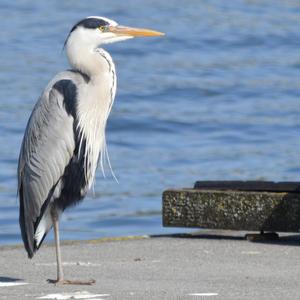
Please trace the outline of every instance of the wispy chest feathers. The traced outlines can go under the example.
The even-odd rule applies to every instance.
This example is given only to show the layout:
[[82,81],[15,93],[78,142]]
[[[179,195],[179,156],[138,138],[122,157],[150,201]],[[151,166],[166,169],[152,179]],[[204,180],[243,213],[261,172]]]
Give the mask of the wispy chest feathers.
[[[77,114],[78,118],[78,130],[80,134],[80,142],[79,151],[85,151],[84,155],[85,159],[85,175],[87,179],[89,188],[91,187],[97,165],[99,159],[103,175],[104,173],[104,160],[107,159],[109,165],[109,161],[106,144],[105,132],[107,120],[113,104],[116,88],[115,66],[109,56],[109,65],[107,61],[107,70],[95,77],[91,78],[90,82],[82,88],[78,94]],[[81,147],[84,139],[86,143],[86,148]]]

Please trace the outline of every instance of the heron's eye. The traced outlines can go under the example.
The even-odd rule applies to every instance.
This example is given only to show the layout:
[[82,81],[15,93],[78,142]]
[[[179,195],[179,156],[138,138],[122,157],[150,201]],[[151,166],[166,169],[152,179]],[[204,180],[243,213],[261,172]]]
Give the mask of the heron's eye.
[[105,32],[107,31],[107,26],[100,26],[99,29],[100,31]]

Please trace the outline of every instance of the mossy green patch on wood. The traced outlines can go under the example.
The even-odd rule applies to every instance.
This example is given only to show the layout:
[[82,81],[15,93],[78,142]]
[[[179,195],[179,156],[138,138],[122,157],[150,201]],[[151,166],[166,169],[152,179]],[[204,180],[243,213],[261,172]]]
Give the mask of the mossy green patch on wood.
[[171,227],[196,227],[222,229],[245,230],[287,231],[298,231],[300,228],[300,193],[286,193],[235,191],[223,191],[188,189],[182,189],[180,190],[168,190],[163,193],[163,225]]

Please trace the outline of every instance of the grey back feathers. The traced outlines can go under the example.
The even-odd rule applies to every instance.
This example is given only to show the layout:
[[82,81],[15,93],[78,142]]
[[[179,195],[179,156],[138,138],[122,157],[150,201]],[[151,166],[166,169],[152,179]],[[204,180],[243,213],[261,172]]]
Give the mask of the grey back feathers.
[[[79,141],[84,144],[80,147],[86,147],[78,131],[76,110],[77,92],[76,86],[86,84],[86,77],[75,71],[61,73],[52,80],[41,96],[34,108],[26,129],[20,153],[18,171],[18,182],[20,202],[20,224],[23,241],[29,257],[33,255],[52,226],[50,215],[51,205],[55,205],[61,211],[80,200],[88,190],[83,168],[84,158],[84,151],[78,153]],[[43,228],[38,229],[39,224],[43,224]]]

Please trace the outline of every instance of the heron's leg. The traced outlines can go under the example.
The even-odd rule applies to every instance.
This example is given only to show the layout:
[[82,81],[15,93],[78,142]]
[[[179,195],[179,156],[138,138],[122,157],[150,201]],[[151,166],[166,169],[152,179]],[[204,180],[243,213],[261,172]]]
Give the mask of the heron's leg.
[[55,208],[53,208],[51,212],[52,219],[54,232],[55,240],[56,253],[57,267],[57,283],[62,282],[63,282],[63,276],[64,278],[63,272],[61,255],[60,246],[59,227],[59,218],[57,213],[55,210]]
[[53,207],[51,211],[51,215],[53,224],[55,240],[56,251],[57,267],[57,280],[47,280],[51,283],[54,283],[58,285],[72,284],[75,285],[91,285],[95,283],[95,280],[92,279],[88,280],[68,280],[64,279],[63,271],[62,266],[62,262],[60,248],[59,227],[59,216],[57,212],[54,207]]

